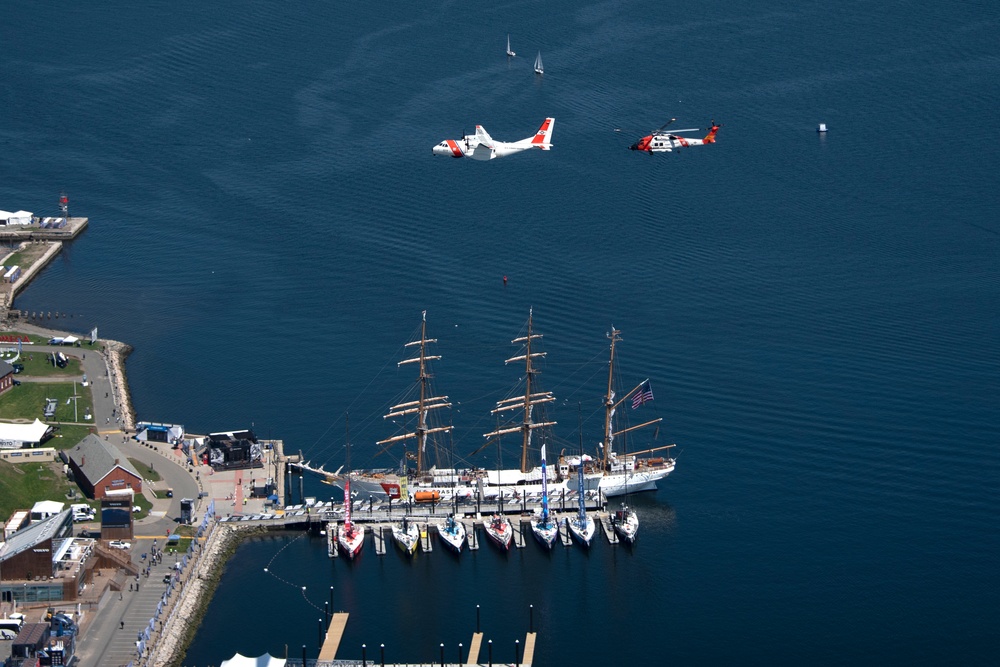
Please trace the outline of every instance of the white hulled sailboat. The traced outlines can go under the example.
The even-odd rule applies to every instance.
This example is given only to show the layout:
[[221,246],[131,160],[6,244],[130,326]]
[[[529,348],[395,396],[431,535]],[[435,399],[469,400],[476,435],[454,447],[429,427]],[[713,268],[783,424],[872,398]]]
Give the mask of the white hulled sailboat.
[[351,522],[352,508],[353,502],[350,493],[350,477],[345,482],[345,519],[342,525],[338,527],[337,539],[339,548],[348,558],[353,560],[361,551],[364,543],[364,529],[359,529]]
[[400,522],[395,523],[392,527],[392,531],[394,539],[397,545],[402,551],[408,555],[413,555],[420,541],[420,533],[418,525],[404,516]]
[[507,37],[507,42],[506,55],[509,57],[516,57],[516,52],[512,51],[510,43],[510,38],[509,33]]
[[465,543],[467,531],[465,525],[460,521],[456,519],[454,514],[450,514],[443,523],[438,523],[438,534],[445,546],[457,553],[461,553]]
[[533,534],[542,546],[550,551],[558,535],[558,523],[551,518],[549,514],[546,472],[546,448],[543,443],[541,450],[542,484],[542,502],[540,515],[531,518],[530,523]]
[[534,70],[536,74],[542,75],[544,74],[544,70],[541,56],[539,51],[536,57],[534,65]]

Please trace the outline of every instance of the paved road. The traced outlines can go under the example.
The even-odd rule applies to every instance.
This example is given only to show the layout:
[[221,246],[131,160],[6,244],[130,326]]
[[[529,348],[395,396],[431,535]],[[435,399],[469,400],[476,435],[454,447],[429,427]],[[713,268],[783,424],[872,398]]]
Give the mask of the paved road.
[[[102,355],[85,344],[81,347],[34,345],[23,350],[21,354],[48,354],[58,351],[81,359],[81,366],[88,379],[93,398],[94,420],[86,424],[96,426],[100,435],[120,449],[126,457],[150,463],[163,480],[163,485],[174,490],[173,499],[157,499],[144,483],[143,494],[153,505],[151,515],[136,524],[136,534],[154,536],[165,535],[168,529],[174,530],[180,517],[180,498],[198,498],[200,490],[197,479],[182,465],[183,461],[178,450],[171,450],[169,446],[158,443],[152,448],[131,439],[115,422],[120,406],[115,403],[107,366]],[[82,381],[82,376],[75,377],[59,377],[57,381]],[[46,378],[39,378],[33,381],[46,381]]]
[[[121,594],[111,592],[104,607],[93,614],[86,632],[82,635],[77,648],[77,655],[80,659],[79,664],[110,667],[126,665],[136,657],[137,634],[144,631],[167,587],[162,578],[171,572],[175,561],[173,555],[165,554],[160,565],[151,567],[149,577],[140,576],[138,593],[127,586]],[[153,538],[140,539],[133,544],[134,561],[140,562],[140,554],[149,552]],[[163,547],[164,539],[158,539],[158,546]],[[175,587],[173,596],[180,594]],[[128,583],[135,585],[134,577]]]

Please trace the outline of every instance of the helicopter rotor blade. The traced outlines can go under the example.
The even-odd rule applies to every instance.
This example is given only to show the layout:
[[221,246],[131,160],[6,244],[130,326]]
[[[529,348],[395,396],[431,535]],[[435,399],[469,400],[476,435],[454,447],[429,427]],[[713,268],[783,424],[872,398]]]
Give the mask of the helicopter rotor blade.
[[690,128],[688,129],[672,130],[668,132],[659,133],[661,134],[670,135],[687,132],[703,131],[699,128]]
[[672,123],[676,121],[676,118],[671,118],[670,120],[652,132],[655,134],[661,132],[668,126]]

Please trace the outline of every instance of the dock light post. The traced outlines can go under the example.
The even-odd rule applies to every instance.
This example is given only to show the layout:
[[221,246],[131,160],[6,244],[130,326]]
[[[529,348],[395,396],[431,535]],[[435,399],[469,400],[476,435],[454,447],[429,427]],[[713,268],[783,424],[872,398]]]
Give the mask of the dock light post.
[[488,640],[488,661],[489,667],[493,667],[492,650],[492,640]]
[[479,633],[480,631],[480,605],[476,604],[476,632]]
[[440,657],[441,667],[445,667],[445,659],[444,655],[445,645],[442,643],[440,643]]
[[306,645],[302,645],[302,663],[304,667],[307,663],[306,662],[306,658],[307,654],[306,653]]
[[330,605],[328,602],[324,602],[325,619],[327,624],[328,625],[329,625],[330,619]]
[[362,644],[362,667],[367,667],[366,654],[366,644]]
[[521,660],[520,655],[520,651],[519,640],[515,639],[515,666],[520,667],[520,662]]
[[381,667],[384,667],[385,665],[384,649],[385,647],[384,643],[380,645],[380,655]]
[[529,632],[534,632],[533,627],[533,605],[529,605]]
[[321,617],[318,621],[318,646],[322,649],[323,641],[323,620]]
[[459,642],[458,649],[458,665],[462,665],[463,663],[463,644]]
[[330,585],[329,592],[329,600],[330,610],[332,614],[333,608],[333,599],[334,587]]

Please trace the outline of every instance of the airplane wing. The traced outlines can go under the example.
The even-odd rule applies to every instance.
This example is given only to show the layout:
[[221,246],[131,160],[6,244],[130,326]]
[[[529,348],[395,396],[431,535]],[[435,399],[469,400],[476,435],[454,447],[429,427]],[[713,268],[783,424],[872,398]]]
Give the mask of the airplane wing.
[[478,160],[491,160],[494,156],[494,150],[493,146],[481,142],[473,145],[472,150],[468,153],[471,158]]
[[476,127],[476,139],[480,144],[492,149],[494,146],[494,141],[482,126],[478,125]]

